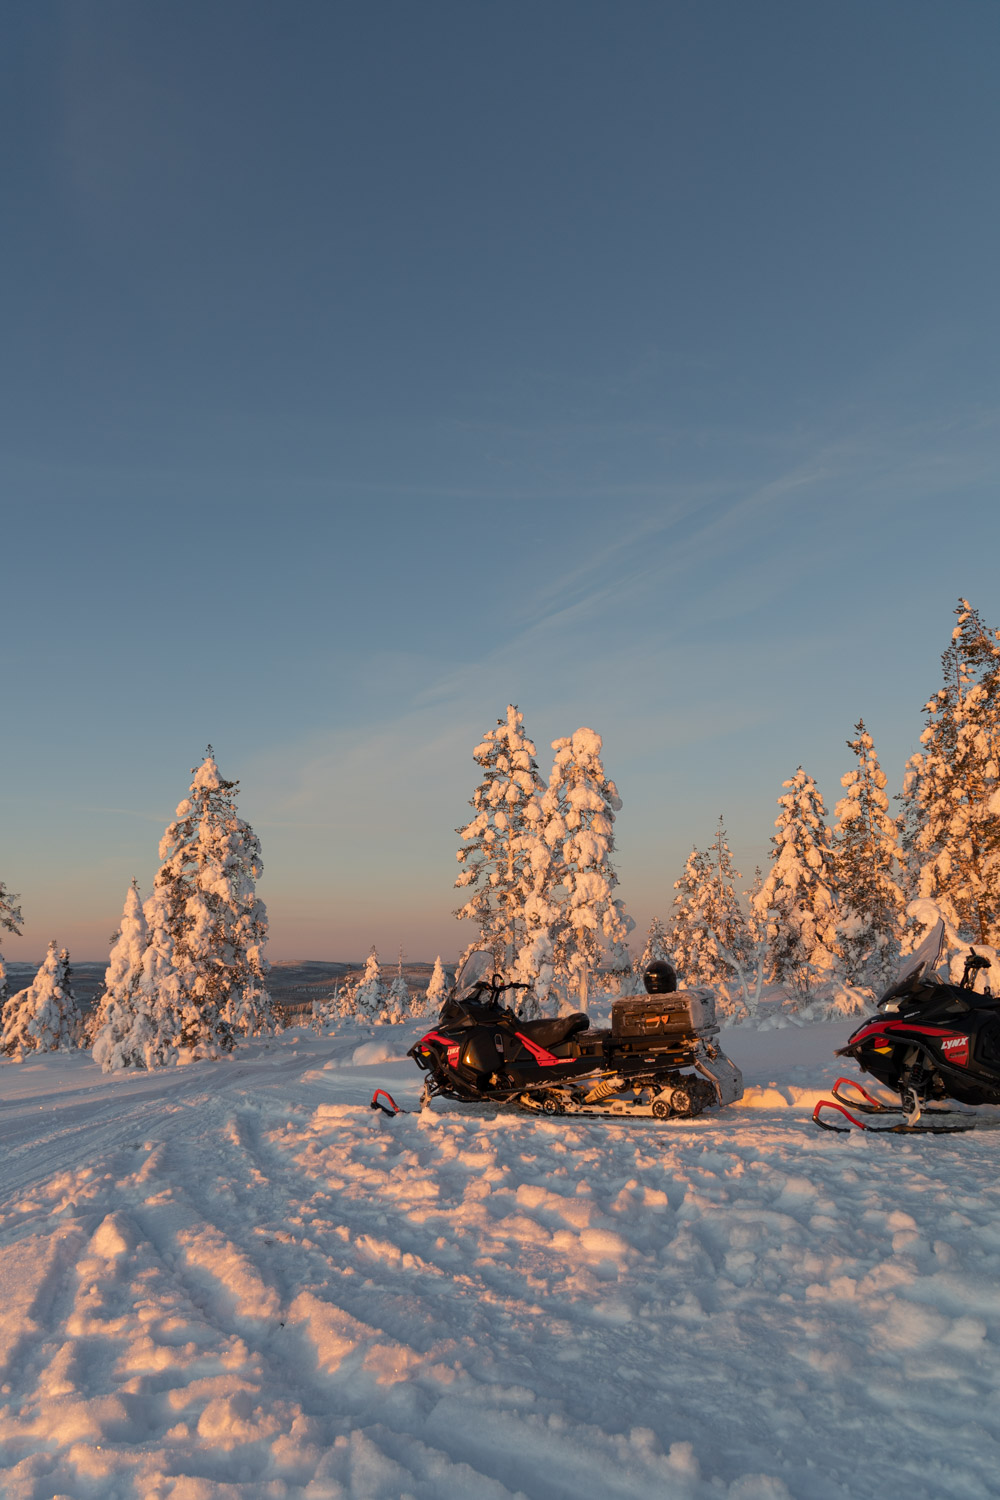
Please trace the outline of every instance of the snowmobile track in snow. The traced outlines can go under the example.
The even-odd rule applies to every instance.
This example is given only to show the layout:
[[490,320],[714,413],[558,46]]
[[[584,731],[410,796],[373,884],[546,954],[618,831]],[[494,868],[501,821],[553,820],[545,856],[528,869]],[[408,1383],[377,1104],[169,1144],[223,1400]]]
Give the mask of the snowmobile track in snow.
[[[257,1500],[452,1500],[859,1500],[905,1490],[910,1500],[995,1498],[1000,1467],[1000,1203],[993,1136],[877,1142],[814,1133],[807,1108],[733,1108],[677,1123],[537,1117],[456,1107],[389,1119],[367,1108],[376,1081],[409,1107],[420,1083],[405,1064],[352,1065],[357,1036],[288,1039],[236,1061],[133,1080],[101,1077],[72,1058],[0,1072],[1,1115],[17,1147],[0,1169],[3,1372],[0,1491],[13,1500]],[[811,1083],[827,1088],[825,1036]]]

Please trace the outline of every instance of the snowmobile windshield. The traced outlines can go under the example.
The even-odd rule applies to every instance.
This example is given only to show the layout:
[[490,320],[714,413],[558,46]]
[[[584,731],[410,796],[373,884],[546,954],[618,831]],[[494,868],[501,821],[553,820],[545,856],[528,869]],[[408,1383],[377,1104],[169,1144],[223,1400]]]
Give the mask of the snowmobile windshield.
[[921,980],[931,977],[939,961],[944,940],[944,920],[938,920],[914,951],[907,956],[893,983],[878,1000],[877,1004],[881,1009],[894,999],[912,991]]
[[454,998],[459,1001],[469,998],[477,986],[487,982],[493,968],[493,955],[487,950],[476,950],[468,956],[455,982]]

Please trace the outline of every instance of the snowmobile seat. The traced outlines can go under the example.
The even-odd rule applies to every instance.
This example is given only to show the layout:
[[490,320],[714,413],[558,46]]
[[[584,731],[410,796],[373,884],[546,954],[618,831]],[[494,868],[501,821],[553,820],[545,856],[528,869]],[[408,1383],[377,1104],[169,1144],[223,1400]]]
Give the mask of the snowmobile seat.
[[544,1018],[519,1022],[516,1029],[537,1045],[548,1048],[559,1045],[577,1033],[589,1029],[589,1017],[582,1013],[575,1013],[566,1017]]

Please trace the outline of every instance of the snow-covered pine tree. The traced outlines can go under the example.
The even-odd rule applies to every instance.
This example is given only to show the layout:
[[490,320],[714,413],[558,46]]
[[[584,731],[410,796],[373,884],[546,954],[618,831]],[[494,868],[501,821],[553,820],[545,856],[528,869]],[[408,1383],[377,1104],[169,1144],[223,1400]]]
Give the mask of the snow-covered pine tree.
[[835,859],[839,904],[836,932],[836,953],[845,978],[850,985],[870,988],[881,994],[898,968],[899,942],[905,899],[895,876],[899,855],[897,823],[890,817],[885,775],[880,768],[872,737],[861,719],[855,726],[856,738],[846,742],[857,758],[856,768],[841,777],[845,795],[836,803]]
[[673,962],[664,924],[658,916],[654,916],[651,920],[646,936],[642,952],[636,966],[637,971],[640,976],[651,962],[660,961]]
[[[210,745],[202,765],[194,770],[189,797],[178,805],[175,821],[167,828],[160,845],[161,865],[150,900],[157,902],[156,919],[164,923],[180,987],[175,999],[173,1032],[176,1046],[195,1055],[215,1055],[232,1047],[235,1033],[257,1034],[277,1029],[277,1018],[266,990],[266,910],[256,894],[255,883],[262,870],[259,842],[250,825],[237,816],[235,804],[239,783],[222,779]],[[147,923],[152,933],[155,923],[147,910]],[[166,948],[160,949],[157,964],[165,960]]]
[[154,1032],[152,1017],[139,1015],[148,1006],[149,996],[139,996],[149,935],[139,893],[137,881],[133,878],[126,896],[120,927],[113,939],[103,990],[98,1000],[91,1034],[94,1059],[106,1073],[131,1066],[147,1067],[145,1043]]
[[749,960],[747,925],[734,885],[741,876],[734,866],[723,821],[720,816],[713,845],[706,851],[692,850],[681,878],[674,886],[678,893],[673,904],[670,938],[680,982],[685,985],[696,983],[725,985],[742,974]]
[[10,997],[4,1009],[0,1049],[18,1062],[32,1051],[49,1051],[75,1046],[81,1022],[81,1014],[72,989],[69,956],[65,948],[58,951],[53,940],[31,986]]
[[[23,919],[18,902],[20,896],[10,891],[0,880],[0,932],[4,931],[20,936]],[[0,1013],[9,996],[9,991],[6,966],[0,951]]]
[[683,988],[699,983],[710,983],[704,957],[706,942],[705,915],[705,893],[712,874],[711,855],[694,847],[688,857],[680,879],[674,882],[675,895],[670,911],[668,937],[671,954],[669,959],[677,971],[679,987]]
[[773,980],[790,986],[804,998],[812,975],[832,969],[836,916],[836,873],[831,833],[827,825],[825,806],[814,780],[799,766],[793,778],[782,783],[790,791],[777,799],[781,812],[775,823],[778,833],[772,839],[772,867],[755,899],[757,912],[768,922],[769,963]]
[[437,955],[429,982],[424,997],[424,1010],[430,1013],[437,1013],[447,994],[448,986],[440,955]]
[[396,1023],[408,1018],[413,1010],[409,989],[403,971],[403,956],[400,948],[396,975],[389,985],[385,1004],[386,1020]]
[[765,883],[763,873],[757,865],[751,889],[743,893],[747,903],[746,928],[746,968],[738,975],[742,989],[742,997],[747,1018],[753,1019],[758,1011],[767,970],[769,942],[768,935],[768,920],[766,908],[761,909],[757,904]]
[[372,1021],[379,1024],[387,1020],[386,1006],[388,991],[382,976],[376,949],[373,945],[366,961],[365,969],[351,997],[350,1006],[353,1013],[358,1019]]
[[926,705],[927,722],[921,738],[924,749],[909,759],[904,785],[903,844],[909,864],[919,868],[916,896],[937,902],[948,921],[969,940],[992,946],[1000,945],[1000,631],[990,630],[968,600],[960,599],[950,645],[942,656],[944,685]]
[[487,732],[472,754],[484,775],[470,802],[475,817],[458,832],[465,844],[456,854],[463,868],[454,885],[470,890],[469,898],[454,914],[459,918],[476,921],[481,934],[476,946],[490,947],[498,973],[512,970],[525,941],[524,903],[532,884],[529,849],[524,837],[540,824],[539,801],[544,790],[535,761],[535,745],[523,732],[523,716],[515,705],[508,705],[506,720],[498,719],[496,728]]
[[552,851],[555,873],[551,889],[557,883],[563,890],[561,921],[553,936],[555,974],[565,977],[585,1007],[589,972],[598,965],[605,944],[625,943],[633,924],[613,892],[618,880],[611,858],[614,848],[613,830],[615,815],[622,805],[615,783],[606,776],[601,759],[602,738],[590,728],[582,727],[569,737],[554,740],[555,762],[542,803],[545,845]]

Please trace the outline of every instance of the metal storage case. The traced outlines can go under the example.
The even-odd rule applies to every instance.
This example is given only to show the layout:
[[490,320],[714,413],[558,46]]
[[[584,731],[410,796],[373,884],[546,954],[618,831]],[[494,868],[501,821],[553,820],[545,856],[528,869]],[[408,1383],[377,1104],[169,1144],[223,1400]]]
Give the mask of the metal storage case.
[[679,991],[670,994],[630,997],[613,1002],[611,1014],[611,1028],[613,1037],[638,1038],[649,1036],[678,1036],[693,1031],[701,1033],[716,1028],[715,1005],[712,995],[703,991]]

